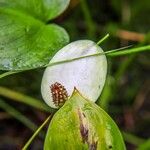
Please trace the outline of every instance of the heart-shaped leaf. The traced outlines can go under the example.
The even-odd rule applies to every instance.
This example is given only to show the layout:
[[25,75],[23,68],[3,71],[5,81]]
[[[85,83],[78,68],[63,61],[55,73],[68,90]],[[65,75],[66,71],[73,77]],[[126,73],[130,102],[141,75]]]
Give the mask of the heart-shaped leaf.
[[[68,4],[68,0],[62,0],[63,6],[54,6],[61,1],[57,0],[54,2],[54,0],[37,0],[39,1],[31,0],[14,0],[14,4],[12,0],[0,1],[0,70],[26,70],[40,67],[48,63],[49,61],[57,51],[69,42],[69,37],[65,30],[57,25],[53,24],[47,25],[45,22],[41,21],[41,19],[46,21],[51,18],[53,18],[63,11]],[[49,3],[53,3],[53,6],[46,7],[42,4],[47,4]],[[55,9],[60,11],[55,12]],[[35,11],[37,7],[37,12]],[[28,14],[29,8],[30,10]],[[43,14],[43,19],[42,17]]]

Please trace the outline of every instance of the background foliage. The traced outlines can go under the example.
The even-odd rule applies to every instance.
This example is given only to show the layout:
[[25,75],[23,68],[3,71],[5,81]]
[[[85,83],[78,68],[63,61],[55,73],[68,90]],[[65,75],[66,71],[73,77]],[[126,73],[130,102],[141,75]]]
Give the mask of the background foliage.
[[[70,40],[72,41],[80,39],[90,39],[94,41],[97,41],[107,33],[110,33],[110,38],[101,45],[104,50],[105,51],[129,45],[137,46],[148,45],[150,44],[150,36],[149,32],[150,22],[149,16],[150,10],[149,0],[131,0],[133,1],[125,0],[92,0],[94,1],[86,0],[71,0],[69,7],[63,14],[56,19],[50,21],[48,20],[58,16],[47,13],[44,15],[35,14],[35,8],[33,8],[31,13],[31,8],[28,8],[27,15],[31,15],[32,28],[29,32],[35,31],[33,29],[37,30],[36,26],[46,26],[53,22],[62,26],[65,28],[70,36]],[[127,145],[127,149],[132,150],[137,149],[142,150],[146,150],[150,149],[150,143],[148,139],[150,134],[150,113],[149,108],[150,104],[149,100],[150,86],[149,70],[150,66],[150,60],[149,62],[150,54],[147,52],[143,52],[137,54],[111,58],[108,59],[108,71],[107,82],[100,98],[97,103],[111,115],[114,119],[116,121],[122,132]],[[48,115],[49,111],[48,107],[43,103],[40,92],[40,87],[42,75],[44,69],[35,69],[5,77],[0,80],[0,105],[1,109],[0,116],[0,149],[20,149],[27,140]],[[32,150],[42,149],[43,141],[43,136],[46,130],[36,138],[31,147]],[[15,31],[17,27],[14,23],[14,27],[12,33],[16,36],[24,31],[24,30]],[[28,22],[21,17],[21,30]],[[1,62],[4,55],[0,50],[0,60]],[[47,45],[40,43],[40,49],[44,48]],[[0,20],[2,26],[3,21],[1,13],[0,14]],[[28,40],[28,42],[37,41],[31,35],[32,41]],[[6,31],[2,28],[0,28],[0,32],[10,32]],[[3,1],[8,2],[8,9],[10,9],[9,3],[11,0]],[[47,31],[42,32],[43,36],[48,33]],[[3,39],[1,36],[0,41],[5,41],[6,37]],[[40,31],[37,36],[41,37]],[[15,55],[13,51],[10,55]],[[46,11],[52,8],[46,8]],[[69,41],[67,37],[65,42]],[[18,4],[13,6],[14,9]],[[56,51],[60,48],[56,47]],[[5,10],[8,16],[8,11]],[[0,12],[4,10],[1,8]]]

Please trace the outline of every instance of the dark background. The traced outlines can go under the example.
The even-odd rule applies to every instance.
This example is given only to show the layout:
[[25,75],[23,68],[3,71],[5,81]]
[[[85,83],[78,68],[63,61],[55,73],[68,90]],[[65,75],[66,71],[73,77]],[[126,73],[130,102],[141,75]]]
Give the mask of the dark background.
[[[115,120],[123,134],[128,150],[136,150],[134,149],[146,150],[150,149],[150,143],[148,139],[150,135],[150,94],[150,54],[146,52],[136,54],[111,58],[108,58],[108,72],[106,85],[100,98],[97,102],[100,106],[108,112],[111,117]],[[61,25],[69,32],[71,41],[82,39],[90,39],[96,42],[108,33],[110,34],[110,37],[101,45],[104,51],[123,47],[128,45],[137,46],[147,45],[150,44],[150,0],[80,0],[71,0],[71,3],[69,7],[61,16],[53,21]],[[3,110],[0,110],[0,150],[11,150],[20,149],[33,133],[30,129]],[[38,70],[29,71],[6,77],[1,80],[0,87],[6,87],[10,90],[17,91],[41,100],[40,87],[43,71],[43,69],[36,69]],[[2,98],[26,116],[38,126],[42,123],[49,114],[39,110],[17,102],[11,101],[11,97],[9,98],[3,95]],[[34,150],[42,149],[44,139],[42,136],[36,138],[32,144],[31,149]],[[0,88],[0,94],[2,92]]]

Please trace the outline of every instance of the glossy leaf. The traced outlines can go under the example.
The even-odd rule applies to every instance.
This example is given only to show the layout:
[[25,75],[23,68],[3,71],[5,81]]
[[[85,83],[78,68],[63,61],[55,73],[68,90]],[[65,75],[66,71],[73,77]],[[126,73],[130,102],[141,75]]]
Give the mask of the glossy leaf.
[[48,63],[51,58],[55,53],[67,43],[68,43],[69,39],[68,35],[65,30],[57,25],[53,24],[47,25],[39,20],[38,20],[34,18],[33,17],[14,9],[4,7],[0,7],[0,69],[3,70],[26,70],[40,67]]

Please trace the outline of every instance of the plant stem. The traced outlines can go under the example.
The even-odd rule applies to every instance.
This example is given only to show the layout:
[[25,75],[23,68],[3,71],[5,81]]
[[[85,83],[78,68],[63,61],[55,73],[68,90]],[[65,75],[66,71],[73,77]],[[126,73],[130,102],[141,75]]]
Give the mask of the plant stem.
[[118,51],[114,52],[116,51],[112,52],[110,51],[106,52],[106,55],[109,57],[114,57],[118,56],[127,55],[140,52],[146,51],[150,51],[150,45],[146,45],[148,46],[145,46],[134,48],[124,50],[120,51]]
[[138,52],[150,50],[150,45],[141,47],[135,48],[133,48],[125,50],[120,51],[122,50],[120,49],[124,49],[130,47],[130,46],[125,47],[121,48],[108,51],[101,53],[96,53],[84,56],[79,57],[66,60],[59,61],[55,62],[45,65],[45,67],[50,66],[57,65],[62,63],[66,63],[77,60],[82,59],[89,57],[93,57],[96,56],[105,55],[109,57],[119,56],[124,55],[136,53]]
[[0,74],[0,79],[6,76],[8,76],[12,74],[19,73],[21,71],[10,71],[6,72],[2,74]]
[[133,61],[136,57],[138,55],[134,54],[136,55],[132,55],[125,60],[121,63],[119,68],[116,72],[114,76],[116,83],[119,81],[129,66]]
[[41,110],[43,111],[50,112],[52,111],[52,109],[42,102],[42,101],[31,97],[15,91],[11,90],[7,88],[3,87],[0,86],[0,95],[11,99],[12,100],[19,102],[24,103],[31,106]]
[[35,132],[27,142],[22,149],[22,150],[26,150],[34,139],[41,130],[48,122],[52,117],[52,115],[48,117],[42,124]]
[[104,37],[97,42],[97,45],[99,45],[105,41],[105,40],[109,38],[109,34],[106,34]]

